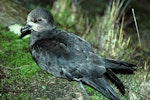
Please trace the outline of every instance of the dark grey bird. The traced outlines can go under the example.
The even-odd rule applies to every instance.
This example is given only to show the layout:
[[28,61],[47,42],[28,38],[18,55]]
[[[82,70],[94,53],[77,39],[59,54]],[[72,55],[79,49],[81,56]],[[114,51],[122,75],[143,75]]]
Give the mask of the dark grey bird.
[[110,100],[119,100],[119,99],[116,92],[112,89],[106,80],[106,79],[110,79],[113,83],[115,83],[119,90],[124,94],[125,92],[125,88],[123,84],[117,77],[114,73],[113,70],[122,70],[129,71],[133,72],[133,64],[126,63],[126,62],[110,60],[103,58],[99,57],[93,50],[92,46],[85,40],[74,34],[69,33],[59,29],[54,25],[54,21],[52,16],[50,12],[43,8],[39,8],[32,10],[29,14],[27,18],[27,24],[21,28],[21,38],[25,36],[26,34],[30,34],[30,51],[33,58],[36,62],[40,68],[46,71],[56,77],[61,78],[65,78],[69,80],[76,81],[80,82],[81,84],[83,83],[88,85],[100,92],[104,95]]

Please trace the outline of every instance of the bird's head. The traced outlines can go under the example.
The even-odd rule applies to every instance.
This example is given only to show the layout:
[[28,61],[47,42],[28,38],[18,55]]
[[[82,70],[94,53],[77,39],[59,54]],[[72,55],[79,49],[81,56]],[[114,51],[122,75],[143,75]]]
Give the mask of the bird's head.
[[33,31],[40,32],[48,30],[51,30],[55,28],[54,21],[53,22],[53,17],[50,12],[43,8],[38,8],[33,10],[28,14],[27,18],[27,22],[26,25],[21,28],[21,36],[20,36],[21,38],[28,34],[29,34]]

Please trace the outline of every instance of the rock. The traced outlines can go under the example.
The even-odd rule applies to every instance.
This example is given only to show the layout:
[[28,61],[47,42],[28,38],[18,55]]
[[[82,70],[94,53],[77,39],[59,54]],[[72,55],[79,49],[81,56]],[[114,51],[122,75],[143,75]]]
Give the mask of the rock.
[[0,25],[7,26],[8,26],[12,24],[24,24],[26,21],[26,17],[28,12],[27,8],[26,10],[21,3],[13,0],[0,0]]

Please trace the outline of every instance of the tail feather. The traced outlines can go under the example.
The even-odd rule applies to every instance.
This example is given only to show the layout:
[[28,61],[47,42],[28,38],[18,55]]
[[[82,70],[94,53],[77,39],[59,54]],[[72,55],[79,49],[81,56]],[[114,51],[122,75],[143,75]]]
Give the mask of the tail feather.
[[116,61],[103,58],[104,64],[105,62],[105,66],[108,70],[109,69],[113,70],[113,72],[118,73],[129,73],[127,74],[132,73],[134,73],[132,72],[136,69],[132,67],[136,66],[134,65],[126,62],[120,61]]
[[122,94],[125,94],[125,88],[123,84],[120,80],[115,74],[112,70],[111,72],[111,69],[107,69],[106,73],[105,74],[107,78],[108,78],[115,84]]
[[98,91],[100,92],[110,100],[119,100],[119,99],[116,93],[109,85],[104,78],[103,76],[102,78],[92,79],[87,79],[82,82],[84,82],[88,85],[94,88]]

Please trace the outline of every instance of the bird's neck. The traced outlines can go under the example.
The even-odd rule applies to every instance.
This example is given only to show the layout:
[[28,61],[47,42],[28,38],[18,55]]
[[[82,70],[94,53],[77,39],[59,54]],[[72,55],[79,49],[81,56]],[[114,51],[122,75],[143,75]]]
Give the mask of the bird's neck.
[[55,26],[54,28],[50,30],[46,30],[41,32],[37,32],[35,31],[31,32],[30,41],[30,47],[37,42],[37,41],[46,39],[51,38],[52,38],[57,35],[57,31],[56,33],[57,29]]

